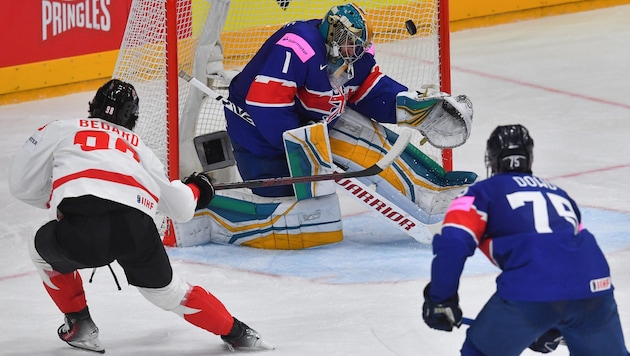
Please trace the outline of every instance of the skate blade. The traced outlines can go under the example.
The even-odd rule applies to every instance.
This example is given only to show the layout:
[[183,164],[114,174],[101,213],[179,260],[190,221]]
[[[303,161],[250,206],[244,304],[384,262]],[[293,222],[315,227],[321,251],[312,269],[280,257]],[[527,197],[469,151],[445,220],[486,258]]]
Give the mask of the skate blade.
[[67,342],[70,346],[88,351],[91,351],[103,354],[104,352],[105,354],[105,350],[104,348],[98,339],[96,340],[87,341]]
[[[238,349],[251,351],[262,350],[273,350],[276,348],[275,347],[268,343],[262,340],[258,340],[258,341],[255,346],[249,347],[238,347]],[[236,352],[236,348],[232,345],[226,342],[225,343],[226,347],[232,352]]]
[[264,341],[260,340],[261,344],[260,342],[259,348],[260,347],[264,349],[270,350],[274,350],[275,348],[275,347],[268,343]]

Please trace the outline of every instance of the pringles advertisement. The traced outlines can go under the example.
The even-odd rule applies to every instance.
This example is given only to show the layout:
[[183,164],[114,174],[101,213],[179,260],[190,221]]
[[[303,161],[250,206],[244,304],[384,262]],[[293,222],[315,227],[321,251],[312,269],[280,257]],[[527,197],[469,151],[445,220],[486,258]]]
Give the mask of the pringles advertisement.
[[0,44],[3,54],[0,58],[0,67],[6,67],[29,63],[118,49],[123,36],[131,3],[131,0],[22,0],[20,1],[4,1],[0,14],[0,25],[3,29]]
[[123,37],[132,0],[21,0],[19,1],[3,1],[0,12],[0,47],[2,51],[0,58],[0,94],[11,93],[82,81],[110,75],[115,63],[115,55],[119,48]]

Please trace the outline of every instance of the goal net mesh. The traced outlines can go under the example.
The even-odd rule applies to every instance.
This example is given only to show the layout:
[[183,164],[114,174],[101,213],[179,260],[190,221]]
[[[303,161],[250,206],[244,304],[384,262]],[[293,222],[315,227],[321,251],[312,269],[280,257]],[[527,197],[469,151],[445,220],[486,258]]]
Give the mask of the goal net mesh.
[[[216,92],[226,97],[229,81],[252,57],[271,34],[289,21],[322,18],[331,7],[344,1],[269,0],[133,0],[126,29],[113,75],[134,85],[140,98],[140,112],[136,130],[145,143],[153,149],[168,169],[172,179],[184,177],[201,169],[191,140],[196,136],[226,129],[222,103],[205,96],[176,75],[182,70],[205,83]],[[446,6],[438,0],[407,1],[403,0],[367,0],[354,2],[365,11],[374,35],[374,54],[382,72],[413,90],[419,90],[425,84],[432,84],[444,91],[444,86],[440,53],[440,8]],[[426,144],[420,148],[438,163],[442,163],[441,151]],[[230,166],[226,178],[214,177],[217,181],[234,180],[238,173]],[[411,142],[419,145],[422,137],[415,132]],[[392,130],[399,130],[395,125],[387,125]]]

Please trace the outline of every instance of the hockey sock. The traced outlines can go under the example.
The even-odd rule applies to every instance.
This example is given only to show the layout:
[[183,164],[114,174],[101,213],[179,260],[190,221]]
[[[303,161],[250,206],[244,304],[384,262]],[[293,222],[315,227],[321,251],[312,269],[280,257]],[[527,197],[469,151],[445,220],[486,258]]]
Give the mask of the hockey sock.
[[60,272],[45,270],[45,274],[49,277],[49,280],[43,283],[46,290],[61,312],[65,314],[78,312],[87,307],[87,305],[81,277],[77,271],[66,274],[60,274]]
[[184,319],[194,325],[218,335],[226,335],[230,332],[233,325],[233,318],[222,303],[214,296],[201,287],[195,285],[189,292],[181,305],[185,307],[183,315]]

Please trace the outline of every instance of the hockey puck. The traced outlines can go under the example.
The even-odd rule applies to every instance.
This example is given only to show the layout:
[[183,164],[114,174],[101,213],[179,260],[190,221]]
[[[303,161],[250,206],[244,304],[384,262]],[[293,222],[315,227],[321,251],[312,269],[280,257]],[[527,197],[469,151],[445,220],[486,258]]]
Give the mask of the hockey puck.
[[405,25],[407,30],[410,35],[414,35],[417,33],[417,29],[415,23],[410,19],[405,22]]

